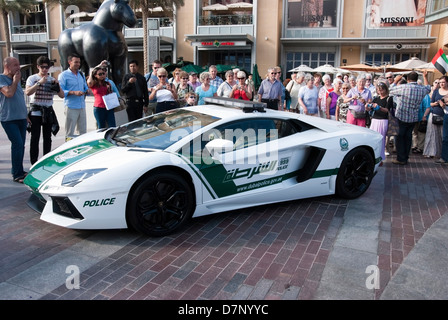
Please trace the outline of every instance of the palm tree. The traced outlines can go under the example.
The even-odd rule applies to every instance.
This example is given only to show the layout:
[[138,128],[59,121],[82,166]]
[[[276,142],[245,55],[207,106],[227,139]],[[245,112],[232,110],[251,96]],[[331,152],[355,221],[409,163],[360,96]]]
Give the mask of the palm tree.
[[35,0],[0,0],[0,14],[3,19],[3,28],[5,31],[5,41],[7,53],[8,55],[12,56],[12,48],[10,38],[10,31],[8,23],[8,16],[10,12],[18,12],[27,16],[29,15],[28,10],[34,9],[32,8],[39,3]]
[[144,36],[143,37],[143,50],[144,68],[144,72],[147,73],[149,72],[149,64],[148,57],[147,38],[146,36],[148,31],[147,24],[147,19],[150,14],[150,9],[153,9],[157,7],[161,7],[165,11],[172,11],[174,7],[176,8],[184,6],[184,1],[182,0],[130,0],[130,6],[134,9],[140,9],[142,13],[143,31]]

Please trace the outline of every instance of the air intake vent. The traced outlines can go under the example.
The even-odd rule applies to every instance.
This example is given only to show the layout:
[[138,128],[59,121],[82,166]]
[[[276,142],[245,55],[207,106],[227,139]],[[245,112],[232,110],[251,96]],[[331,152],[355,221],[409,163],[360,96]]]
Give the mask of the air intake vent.
[[70,218],[74,219],[83,220],[84,218],[72,203],[69,198],[65,197],[52,197],[53,207],[53,212],[60,215]]

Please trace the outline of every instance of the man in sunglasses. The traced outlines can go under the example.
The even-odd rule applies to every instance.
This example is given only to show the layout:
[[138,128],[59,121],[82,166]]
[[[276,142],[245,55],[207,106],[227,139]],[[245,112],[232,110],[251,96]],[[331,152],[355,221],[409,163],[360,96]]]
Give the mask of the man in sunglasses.
[[38,161],[39,153],[39,143],[41,132],[43,136],[43,156],[51,151],[52,142],[51,137],[52,132],[55,136],[59,128],[55,113],[53,109],[53,98],[56,93],[60,98],[64,98],[64,92],[60,86],[58,80],[50,76],[48,71],[51,66],[51,62],[49,58],[45,56],[40,56],[37,60],[38,73],[31,75],[26,82],[25,94],[30,97],[30,109],[28,114],[28,118],[31,124],[30,131],[31,135],[30,148],[30,159],[31,165]]
[[[152,72],[146,75],[145,76],[147,84],[148,92],[149,96],[152,92],[152,90],[156,87],[159,82],[159,78],[157,77],[157,73],[158,69],[162,67],[162,62],[157,59],[153,61],[152,66]],[[155,113],[155,111],[157,104],[157,99],[149,101],[148,107],[146,112],[145,110],[145,116],[153,115],[151,114]]]
[[385,76],[389,84],[389,87],[393,86],[394,82],[394,74],[391,72],[387,72]]
[[274,68],[268,68],[268,74],[267,78],[263,80],[258,91],[259,101],[266,103],[268,108],[275,110],[280,110],[280,102],[282,94],[282,84],[276,78],[277,73]]

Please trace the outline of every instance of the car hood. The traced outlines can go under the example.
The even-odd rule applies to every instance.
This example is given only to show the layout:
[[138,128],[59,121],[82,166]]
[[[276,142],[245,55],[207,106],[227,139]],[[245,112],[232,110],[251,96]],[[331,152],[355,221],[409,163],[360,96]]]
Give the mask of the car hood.
[[25,184],[33,190],[37,190],[40,185],[51,176],[64,169],[86,158],[112,148],[117,148],[116,146],[105,139],[101,138],[92,140],[86,139],[81,139],[75,143],[76,139],[65,144],[56,149],[50,154],[39,161],[32,167],[24,181]]

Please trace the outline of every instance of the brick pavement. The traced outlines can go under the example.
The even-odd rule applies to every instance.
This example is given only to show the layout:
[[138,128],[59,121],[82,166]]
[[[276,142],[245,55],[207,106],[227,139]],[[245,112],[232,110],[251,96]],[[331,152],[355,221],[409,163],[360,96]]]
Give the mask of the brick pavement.
[[[124,229],[119,232],[131,237],[132,241],[81,273],[81,289],[68,290],[64,283],[39,298],[44,299],[165,299],[212,300],[313,299],[343,221],[348,202],[334,197],[317,198],[264,206],[194,219],[181,233],[162,238],[149,238]],[[375,291],[375,299],[379,298],[384,288],[403,260],[430,226],[447,211],[447,201],[442,198],[442,190],[446,190],[448,167],[436,166],[432,160],[413,155],[410,166],[398,167],[387,161],[381,169],[388,173],[384,175],[384,199],[378,240],[378,265],[381,271],[382,289]],[[0,278],[2,282],[7,282],[28,268],[57,254],[96,234],[106,241],[110,240],[108,231],[76,231],[62,228],[40,221],[37,215],[24,205],[28,194],[24,191],[13,197],[2,199],[2,212],[0,216],[1,249]],[[379,184],[383,182],[375,178],[374,183]]]
[[[262,206],[194,219],[182,232],[163,238],[149,238],[129,230],[107,231],[82,231],[66,229],[40,221],[39,216],[25,205],[28,194],[25,187],[12,182],[9,176],[9,156],[5,137],[1,131],[0,182],[2,189],[0,196],[2,207],[0,213],[0,297],[14,299],[101,299],[230,300],[305,300],[322,298],[318,293],[323,275],[327,281],[336,246],[340,245],[341,231],[347,224],[347,213],[353,203],[372,205],[378,201],[379,225],[372,240],[377,242],[374,254],[381,273],[380,290],[370,291],[366,298],[378,299],[404,260],[429,228],[448,211],[446,198],[448,167],[434,164],[434,160],[412,154],[409,166],[394,166],[388,158],[373,182],[374,186],[360,199],[348,201],[333,197],[323,197]],[[58,274],[45,274],[48,267],[63,263],[72,255],[82,264],[80,289],[67,290],[65,269]],[[344,235],[344,241],[359,242],[354,233]],[[324,298],[345,299],[342,294]]]

